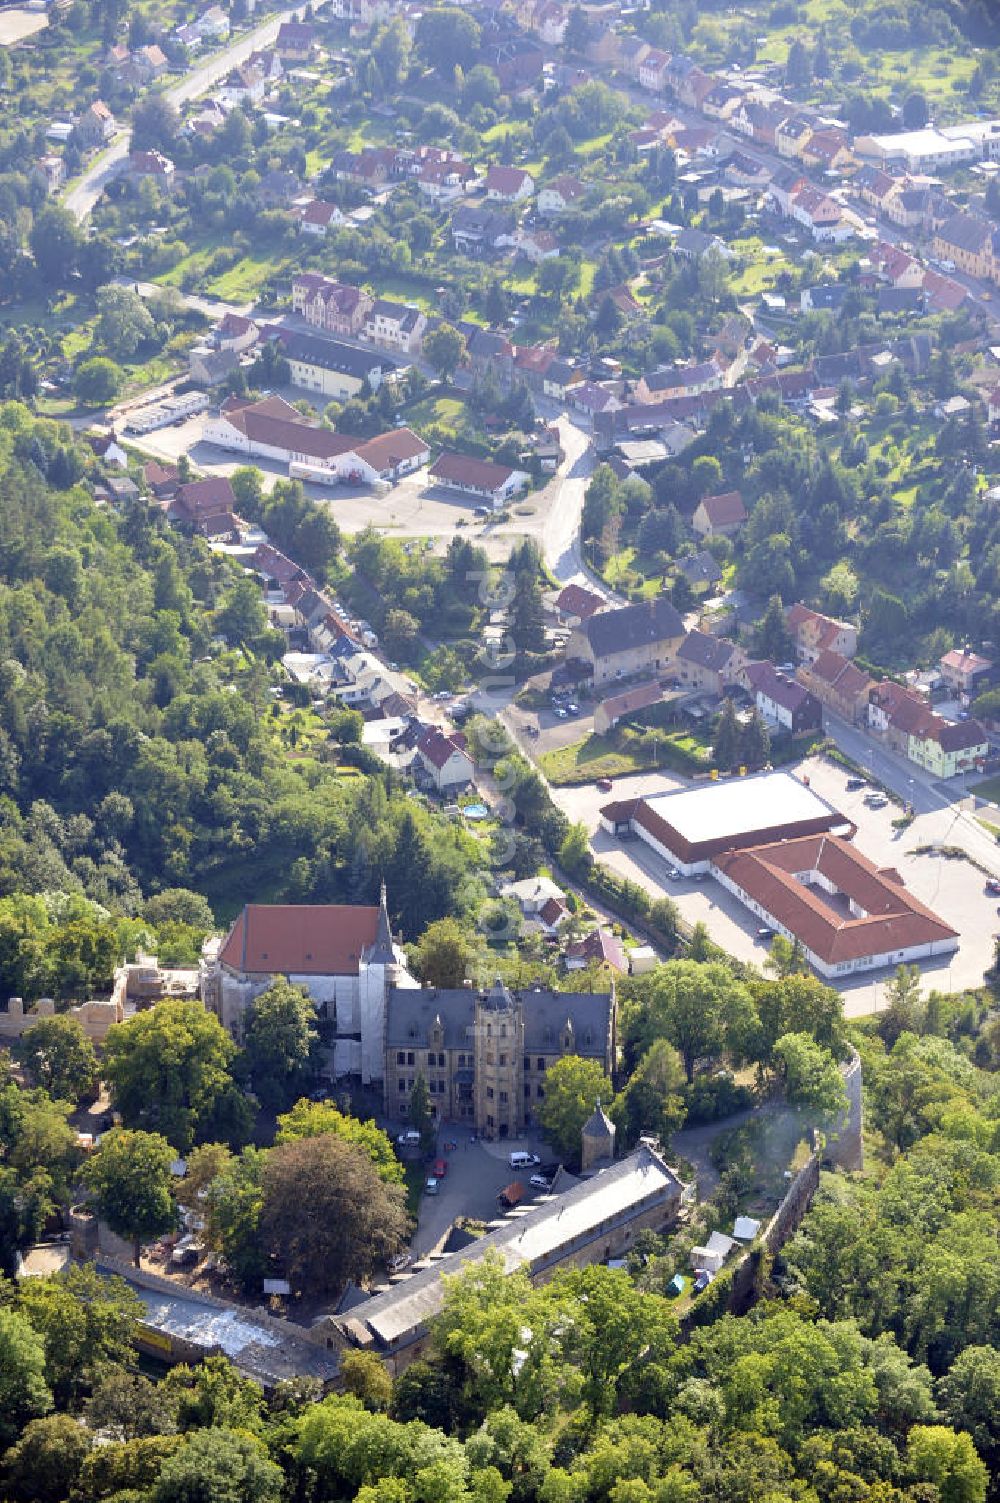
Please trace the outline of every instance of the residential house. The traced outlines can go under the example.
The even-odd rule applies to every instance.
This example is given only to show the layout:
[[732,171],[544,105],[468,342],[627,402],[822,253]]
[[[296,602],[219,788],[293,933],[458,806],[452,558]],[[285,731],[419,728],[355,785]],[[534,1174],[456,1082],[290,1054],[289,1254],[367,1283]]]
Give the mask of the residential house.
[[258,326],[252,319],[231,311],[226,313],[213,332],[213,341],[219,349],[230,350],[238,354],[253,347],[258,341],[260,332]]
[[654,49],[645,41],[636,35],[620,35],[619,50],[619,65],[622,71],[634,80],[641,82],[641,72],[642,64]]
[[262,68],[248,60],[232,68],[216,91],[215,99],[227,110],[248,105],[257,105],[263,100],[268,88],[268,81]]
[[206,41],[219,41],[228,37],[230,30],[230,21],[228,13],[219,5],[215,4],[199,16],[194,24],[202,39]]
[[114,428],[101,432],[89,434],[87,438],[88,445],[97,458],[101,460],[105,465],[114,465],[124,470],[128,465],[128,455],[118,442]]
[[635,400],[643,404],[659,403],[673,397],[696,396],[717,390],[723,387],[726,367],[716,354],[707,361],[665,368],[642,376],[635,389]]
[[807,184],[808,180],[798,168],[788,167],[779,170],[774,173],[768,185],[765,197],[766,201],[771,204],[776,212],[784,217],[791,217],[794,196]]
[[854,161],[848,142],[846,134],[839,129],[819,129],[812,133],[801,152],[801,158],[806,165],[827,172],[841,171]]
[[671,61],[670,54],[660,49],[650,48],[638,64],[637,77],[640,87],[662,95],[666,91]]
[[291,383],[329,398],[345,401],[357,396],[365,387],[374,392],[395,370],[394,364],[386,359],[338,341],[279,327],[274,333],[282,353],[289,363]]
[[947,687],[966,700],[973,698],[992,682],[994,665],[992,661],[973,651],[970,646],[966,645],[943,655],[939,661],[941,675]]
[[342,284],[314,274],[297,276],[293,284],[293,310],[301,313],[308,323],[327,333],[357,338],[375,301],[370,294],[348,284]]
[[519,204],[531,197],[534,192],[534,177],[523,168],[493,165],[488,168],[485,179],[486,195],[488,200],[508,205]]
[[262,208],[288,208],[296,198],[301,197],[306,190],[303,182],[293,171],[275,169],[264,173],[254,192],[255,201]]
[[516,219],[512,213],[483,205],[462,203],[456,207],[451,219],[450,231],[455,251],[470,256],[479,256],[515,247]]
[[499,509],[527,486],[530,478],[526,472],[466,455],[446,451],[439,456],[428,472],[429,482],[489,502],[494,509]]
[[386,299],[380,298],[375,300],[367,314],[362,331],[362,337],[380,348],[387,349],[410,355],[419,353],[423,335],[427,327],[427,316],[415,305],[402,304]]
[[586,185],[578,179],[569,175],[561,175],[542,187],[538,195],[537,206],[540,215],[555,216],[566,212],[579,204],[586,194]]
[[556,599],[555,606],[561,621],[566,625],[577,626],[607,605],[607,601],[601,596],[577,583],[570,583],[564,587]]
[[235,514],[236,499],[228,477],[216,476],[179,485],[173,498],[168,505],[168,517],[182,527],[186,527],[207,538],[230,536],[236,532],[237,526]]
[[731,686],[737,682],[737,673],[747,665],[747,654],[730,640],[694,629],[687,633],[677,650],[674,672],[681,685],[687,689],[706,693],[721,698]]
[[161,501],[170,499],[175,493],[180,480],[179,469],[177,465],[163,465],[157,461],[150,460],[143,466],[143,477],[146,484],[156,499]]
[[890,749],[904,756],[909,756],[911,734],[922,736],[933,724],[935,717],[926,702],[903,685],[887,680],[874,685],[869,693],[868,724],[870,729],[884,738]]
[[621,721],[642,711],[663,700],[663,691],[659,681],[655,679],[631,687],[598,703],[594,710],[594,730],[599,735],[606,735]]
[[438,203],[452,202],[464,195],[475,176],[475,169],[461,160],[456,159],[447,161],[428,161],[421,168],[415,180],[418,190],[433,202]]
[[138,181],[144,178],[152,178],[167,191],[173,188],[175,177],[175,164],[171,159],[156,149],[130,152],[128,174],[132,181]]
[[628,974],[628,963],[622,941],[607,930],[595,929],[585,937],[569,944],[565,951],[565,967],[567,971],[581,970],[591,966],[605,966],[622,974]]
[[674,239],[672,248],[675,254],[691,260],[699,260],[712,250],[728,257],[730,253],[724,241],[718,236],[694,228],[684,228]]
[[921,285],[926,296],[929,311],[936,313],[955,312],[959,310],[969,297],[966,288],[952,279],[933,270],[929,270],[924,273]]
[[662,672],[668,669],[685,634],[683,620],[676,609],[664,594],[627,606],[600,612],[590,617],[572,632],[567,648],[567,658],[584,663],[591,669],[595,684],[656,672]]
[[871,676],[849,659],[834,651],[822,650],[814,660],[799,665],[795,676],[822,704],[852,724],[867,724],[869,700],[873,684]]
[[740,492],[737,490],[701,498],[692,516],[692,529],[702,538],[720,535],[731,536],[738,532],[747,519],[748,514]]
[[775,147],[780,157],[802,160],[803,153],[813,133],[813,126],[802,115],[790,115],[784,119],[775,131]]
[[563,912],[566,912],[565,903],[566,893],[548,876],[537,876],[503,883],[498,891],[501,897],[514,899],[524,917],[530,919],[538,917],[549,903],[556,902],[563,906]]
[[835,652],[846,658],[853,658],[857,651],[857,628],[852,624],[834,619],[817,612],[798,602],[789,607],[785,615],[785,624],[794,641],[799,661],[809,663],[814,662],[823,651]]
[[466,334],[466,347],[469,367],[476,379],[492,377],[503,387],[509,386],[513,380],[514,360],[514,348],[504,334],[473,325]]
[[869,253],[869,258],[873,265],[884,280],[894,287],[918,287],[922,285],[924,274],[924,268],[919,260],[891,243],[882,241],[878,243]]
[[610,24],[599,24],[592,33],[586,47],[585,54],[587,61],[600,67],[617,67],[621,60],[621,40],[619,32]]
[[474,765],[465,747],[465,737],[459,732],[446,734],[437,727],[428,727],[417,742],[415,750],[415,764],[438,792],[467,786],[473,779]]
[[704,549],[691,554],[684,555],[677,560],[676,565],[677,570],[695,590],[707,586],[711,589],[722,581],[723,572],[712,553]]
[[936,778],[946,779],[981,769],[989,753],[989,738],[983,726],[975,719],[952,722],[935,715],[915,729],[909,739],[908,755],[910,759]]
[[932,242],[936,257],[952,261],[958,270],[975,277],[996,280],[996,258],[1000,248],[1000,233],[987,221],[968,214],[959,213],[954,215],[937,228]]
[[205,345],[197,345],[188,350],[189,374],[192,380],[200,386],[212,387],[221,383],[240,367],[237,354],[232,349],[220,349]]
[[513,238],[516,251],[530,262],[536,265],[558,256],[560,252],[560,245],[554,234],[544,229],[532,229],[522,225],[517,230]]
[[335,180],[345,182],[374,192],[383,188],[390,178],[396,175],[398,156],[396,149],[392,147],[377,148],[369,147],[360,151],[338,150],[332,155],[331,168]]
[[584,371],[569,360],[558,357],[551,361],[544,373],[542,389],[544,395],[557,402],[566,402],[573,388],[584,383]]
[[832,283],[824,285],[804,288],[800,295],[800,306],[802,310],[812,312],[821,311],[835,313],[839,311],[851,290],[847,283]]
[[101,147],[113,138],[117,129],[115,118],[108,106],[101,100],[97,100],[85,110],[76,124],[75,133],[78,143],[85,149]]
[[706,117],[725,121],[729,121],[743,102],[745,90],[725,80],[718,80],[706,94],[701,103],[701,110]]
[[766,720],[794,736],[822,730],[822,704],[804,685],[767,662],[750,663],[746,670],[746,675],[758,709]]
[[279,27],[275,44],[276,51],[284,63],[301,64],[311,61],[316,51],[318,34],[315,25],[294,19],[282,23]]
[[54,155],[42,156],[36,163],[32,171],[32,177],[41,182],[47,196],[51,196],[59,192],[66,179],[65,163],[62,157]]
[[839,202],[812,184],[806,184],[792,196],[790,217],[807,228],[815,240],[841,243],[855,233],[856,227],[846,216]]

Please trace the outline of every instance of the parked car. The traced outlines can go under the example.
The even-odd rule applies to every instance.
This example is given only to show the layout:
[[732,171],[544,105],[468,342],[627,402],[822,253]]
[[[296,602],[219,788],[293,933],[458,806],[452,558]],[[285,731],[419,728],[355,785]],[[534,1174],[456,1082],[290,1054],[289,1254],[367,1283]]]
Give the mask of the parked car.
[[701,1293],[707,1288],[712,1281],[713,1275],[707,1270],[702,1270],[697,1272],[693,1287],[694,1293]]
[[580,709],[579,705],[572,701],[566,704],[567,712],[572,716],[578,715],[580,713]]
[[440,1179],[446,1176],[448,1169],[447,1159],[439,1158],[434,1161],[432,1168],[432,1173],[434,1177]]
[[603,776],[596,781],[596,785],[599,790],[606,792],[611,791],[613,787],[612,779]]
[[396,1140],[398,1146],[408,1148],[418,1147],[420,1144],[420,1133],[414,1129],[403,1131],[399,1134]]
[[985,885],[985,890],[988,895],[1000,895],[1000,880],[993,878],[989,878]]
[[538,1156],[525,1151],[514,1151],[509,1154],[508,1163],[510,1169],[536,1168],[541,1163]]
[[887,797],[880,793],[874,793],[865,795],[864,802],[866,806],[872,809],[880,809],[886,807],[889,801]]
[[849,777],[846,782],[846,791],[859,791],[865,788],[867,785],[866,781],[860,777]]
[[675,881],[680,880],[681,874],[676,867],[670,866],[667,871],[667,875],[670,880]]
[[772,940],[775,936],[775,932],[773,928],[766,926],[762,926],[757,929],[756,934],[757,940],[762,942]]
[[532,1175],[529,1182],[532,1187],[548,1190],[551,1186],[551,1179],[543,1173],[539,1172]]
[[439,1190],[439,1180],[433,1176],[429,1176],[426,1180],[424,1188],[426,1194],[431,1195],[436,1195]]

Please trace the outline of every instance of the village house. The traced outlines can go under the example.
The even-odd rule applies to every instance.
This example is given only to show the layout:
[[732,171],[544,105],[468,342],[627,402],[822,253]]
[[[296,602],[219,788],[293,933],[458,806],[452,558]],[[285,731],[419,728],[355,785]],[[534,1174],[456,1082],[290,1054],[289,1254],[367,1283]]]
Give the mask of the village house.
[[501,508],[528,485],[530,476],[522,470],[461,454],[444,451],[428,470],[428,483],[460,492],[489,503],[495,510]]
[[682,617],[664,594],[650,600],[593,614],[572,632],[566,651],[567,660],[580,662],[591,669],[594,683],[599,684],[616,679],[667,671],[685,634]]
[[463,204],[456,206],[451,219],[450,232],[456,252],[471,256],[478,256],[501,250],[508,250],[514,248],[517,225],[515,216],[507,211],[488,207],[484,204]]
[[558,256],[560,252],[559,242],[553,233],[544,229],[532,229],[522,225],[517,230],[513,238],[516,251],[531,263],[536,265]]
[[873,683],[869,674],[857,666],[849,659],[834,651],[822,650],[814,660],[801,664],[796,671],[796,677],[823,705],[853,724],[867,723],[869,697]]
[[365,388],[375,392],[395,371],[395,365],[386,359],[337,341],[282,328],[275,331],[280,352],[288,360],[291,384],[333,399],[345,401],[357,396]]
[[192,346],[188,352],[188,365],[190,378],[197,384],[209,388],[220,384],[239,368],[239,358],[233,350],[216,348],[207,344]]
[[378,297],[367,312],[362,330],[362,338],[380,348],[411,355],[419,353],[423,335],[427,327],[427,317],[416,305],[404,304]]
[[259,326],[251,319],[231,311],[225,314],[213,332],[213,342],[218,349],[234,351],[237,355],[253,347],[259,339]]
[[416,743],[414,762],[422,779],[428,780],[437,791],[442,792],[466,786],[471,783],[474,772],[474,763],[465,748],[465,737],[460,733],[446,734],[436,727],[428,727]]
[[706,693],[718,698],[724,697],[726,691],[736,683],[738,672],[747,665],[747,654],[730,640],[695,629],[688,632],[678,647],[673,671],[681,686],[686,689]]
[[621,34],[619,48],[619,65],[622,71],[634,80],[639,81],[641,65],[653,50],[649,43],[636,35],[627,35]]
[[853,624],[836,620],[813,610],[798,601],[786,610],[785,624],[794,641],[799,660],[808,663],[813,662],[823,650],[835,652],[848,659],[853,658],[857,651],[857,629]]
[[461,160],[428,161],[421,168],[415,180],[418,190],[434,203],[446,203],[462,197],[468,190],[470,184],[475,177],[475,169]]
[[934,714],[929,720],[920,724],[910,736],[907,754],[912,761],[936,778],[947,779],[981,769],[989,753],[989,738],[983,726],[975,719],[953,722]]
[[302,314],[306,322],[327,333],[356,338],[359,334],[374,304],[374,298],[368,293],[351,285],[339,283],[317,274],[302,274],[293,281],[293,310]]
[[603,597],[575,582],[565,586],[556,598],[555,605],[560,621],[567,625],[576,626],[606,606],[607,602]]
[[629,967],[624,946],[619,938],[606,929],[596,928],[584,937],[567,944],[564,954],[564,964],[567,972],[583,970],[591,966],[606,967],[621,974],[628,974]]
[[724,384],[726,369],[725,363],[717,354],[707,361],[668,367],[643,375],[635,387],[635,401],[644,404],[659,403],[675,397],[697,396],[720,389]]
[[82,148],[89,149],[103,146],[113,138],[117,129],[115,118],[108,106],[101,100],[97,100],[84,111],[77,123],[75,129],[76,139]]
[[168,192],[172,189],[175,178],[175,165],[173,161],[158,150],[152,149],[144,151],[134,151],[130,153],[129,160],[128,176],[134,182],[148,177],[153,179]]
[[939,661],[941,676],[946,686],[967,701],[983,691],[992,682],[994,667],[993,661],[980,655],[967,646],[954,649],[943,655]]
[[1000,255],[1000,232],[989,222],[971,215],[959,213],[954,215],[937,228],[933,240],[934,254],[941,259],[951,261],[958,270],[974,277],[998,280],[997,266]]
[[692,528],[701,539],[720,535],[731,536],[737,533],[747,519],[747,511],[741,494],[738,490],[705,497],[700,500],[692,516]]
[[638,64],[638,82],[642,88],[661,94],[666,90],[671,60],[670,54],[660,49],[650,48]]
[[170,520],[207,538],[229,537],[237,531],[235,512],[236,500],[229,478],[216,476],[180,484],[168,505],[167,514]]
[[298,65],[310,62],[315,54],[317,43],[317,31],[315,26],[306,22],[295,20],[283,21],[279,27],[275,44],[275,48],[283,63]]
[[762,716],[773,725],[793,735],[804,734],[822,729],[822,706],[812,693],[794,678],[780,671],[767,661],[749,664],[745,671],[745,676],[754,695],[756,705]]
[[485,179],[486,196],[488,200],[508,205],[519,204],[531,197],[534,192],[534,179],[530,173],[522,168],[493,165],[488,168]]

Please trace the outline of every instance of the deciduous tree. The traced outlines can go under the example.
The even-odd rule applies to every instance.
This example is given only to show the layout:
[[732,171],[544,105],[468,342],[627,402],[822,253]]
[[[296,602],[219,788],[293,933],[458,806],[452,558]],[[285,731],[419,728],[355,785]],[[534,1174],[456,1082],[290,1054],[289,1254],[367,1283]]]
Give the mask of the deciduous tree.
[[85,1168],[85,1177],[94,1195],[98,1213],[117,1234],[132,1241],[134,1262],[139,1267],[142,1242],[171,1231],[176,1222],[176,1209],[172,1191],[171,1167],[176,1155],[169,1142],[160,1134],[116,1128],[106,1135]]
[[599,1062],[574,1055],[566,1055],[551,1066],[545,1077],[545,1097],[538,1109],[539,1122],[546,1137],[555,1151],[567,1161],[577,1165],[580,1161],[582,1128],[592,1113],[598,1100],[609,1104],[613,1093],[611,1083]]

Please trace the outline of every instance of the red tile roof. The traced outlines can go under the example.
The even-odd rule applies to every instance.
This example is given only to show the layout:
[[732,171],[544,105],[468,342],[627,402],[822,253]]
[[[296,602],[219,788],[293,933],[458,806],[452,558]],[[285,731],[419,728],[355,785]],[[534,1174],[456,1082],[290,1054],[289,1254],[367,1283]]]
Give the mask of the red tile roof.
[[581,959],[588,963],[606,964],[623,973],[627,972],[628,967],[623,946],[617,937],[603,930],[597,929],[582,939],[575,942],[566,948],[566,958]]
[[[957,938],[957,932],[906,891],[890,869],[880,869],[847,842],[833,835],[818,835],[726,853],[714,857],[714,865],[776,921],[799,939],[804,948],[830,966]],[[853,901],[864,915],[856,918],[834,906],[826,893],[801,881],[796,873],[818,871],[837,891]]]
[[505,195],[518,193],[525,184],[532,181],[531,176],[526,170],[519,168],[493,165],[488,169],[485,180],[486,191],[494,191]]
[[601,596],[576,583],[570,583],[561,591],[556,601],[557,608],[565,614],[575,616],[582,620],[587,619],[597,611],[605,607],[607,603]]
[[446,765],[451,756],[458,752],[466,756],[463,737],[445,735],[438,727],[429,727],[418,740],[416,749],[425,760],[429,762],[439,771]]
[[441,454],[429,470],[430,478],[459,486],[468,486],[478,490],[493,492],[508,481],[513,472],[512,468],[461,454],[445,452]]
[[221,961],[236,971],[264,974],[356,975],[363,950],[375,941],[380,909],[376,906],[324,905],[250,905],[245,906],[229,933],[220,951]]
[[429,446],[418,434],[408,427],[402,427],[375,437],[355,447],[355,454],[379,473],[390,470],[407,461],[429,453]]
[[746,520],[747,512],[741,493],[737,490],[729,492],[703,497],[700,503],[713,527],[736,525]]

